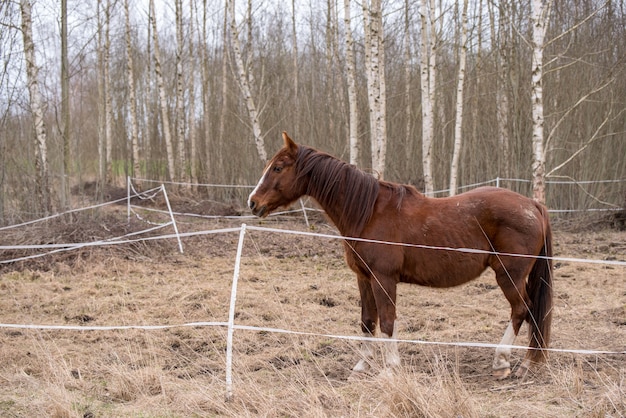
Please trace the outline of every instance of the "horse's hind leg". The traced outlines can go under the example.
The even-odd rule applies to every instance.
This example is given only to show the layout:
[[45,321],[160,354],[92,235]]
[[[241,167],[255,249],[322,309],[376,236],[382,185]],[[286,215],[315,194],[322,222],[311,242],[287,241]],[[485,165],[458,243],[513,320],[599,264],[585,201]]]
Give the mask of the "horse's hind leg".
[[496,279],[511,307],[511,319],[500,342],[496,350],[493,362],[493,376],[499,379],[503,379],[509,376],[511,372],[510,364],[511,348],[519,332],[521,326],[528,313],[529,299],[526,292],[525,281],[525,277],[527,274],[526,268],[521,268],[515,269],[511,267],[500,266],[500,268],[496,268]]
[[[358,283],[361,299],[361,327],[364,337],[371,338],[375,336],[378,315],[376,305],[369,278],[358,273]],[[353,376],[368,372],[371,367],[371,362],[374,356],[374,341],[363,341],[361,347],[361,358],[353,368]]]
[[496,349],[492,367],[493,369],[493,376],[498,379],[503,379],[509,376],[511,372],[510,365],[510,360],[511,350],[510,346],[514,343],[516,336],[511,322],[509,322],[504,334],[499,344]]

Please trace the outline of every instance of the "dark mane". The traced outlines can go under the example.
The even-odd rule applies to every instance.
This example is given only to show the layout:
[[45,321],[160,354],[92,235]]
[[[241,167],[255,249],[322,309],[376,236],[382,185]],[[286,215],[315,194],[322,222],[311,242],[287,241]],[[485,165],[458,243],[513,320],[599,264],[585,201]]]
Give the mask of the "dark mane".
[[298,174],[298,182],[308,179],[308,187],[306,194],[313,197],[325,208],[333,207],[335,202],[341,202],[341,207],[337,208],[337,213],[329,214],[342,234],[350,236],[359,236],[364,227],[372,216],[379,189],[379,181],[374,177],[345,162],[337,159],[329,155],[304,146],[299,146],[296,164],[296,170]]

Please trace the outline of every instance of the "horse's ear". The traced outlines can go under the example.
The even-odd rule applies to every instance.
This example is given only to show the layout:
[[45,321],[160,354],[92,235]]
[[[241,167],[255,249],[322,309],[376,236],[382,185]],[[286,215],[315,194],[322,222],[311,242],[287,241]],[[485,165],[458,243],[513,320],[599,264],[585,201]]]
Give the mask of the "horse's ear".
[[283,131],[282,136],[284,140],[285,146],[291,153],[295,155],[296,154],[298,149],[298,145],[288,136],[287,132]]

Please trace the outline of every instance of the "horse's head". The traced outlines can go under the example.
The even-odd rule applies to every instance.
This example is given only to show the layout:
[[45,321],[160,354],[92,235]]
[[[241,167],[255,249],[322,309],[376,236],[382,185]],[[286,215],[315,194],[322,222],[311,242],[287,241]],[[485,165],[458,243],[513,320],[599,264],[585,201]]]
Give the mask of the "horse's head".
[[296,200],[304,194],[302,186],[298,185],[298,180],[296,170],[296,163],[298,151],[298,145],[284,132],[281,134],[285,143],[283,148],[276,153],[266,166],[260,179],[257,185],[248,198],[248,205],[255,215],[261,217],[265,217],[278,208],[289,204]]

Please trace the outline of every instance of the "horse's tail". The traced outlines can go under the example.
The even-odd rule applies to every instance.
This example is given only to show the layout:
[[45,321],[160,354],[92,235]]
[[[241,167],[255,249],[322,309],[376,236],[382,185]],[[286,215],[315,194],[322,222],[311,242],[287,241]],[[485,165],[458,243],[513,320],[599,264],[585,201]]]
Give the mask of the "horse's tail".
[[528,278],[527,287],[527,292],[530,298],[531,304],[527,320],[529,324],[529,335],[530,341],[529,346],[531,349],[530,357],[531,361],[540,362],[544,361],[547,357],[547,352],[541,349],[548,348],[550,341],[550,334],[552,315],[553,300],[552,277],[552,234],[547,211],[544,207],[540,207],[544,220],[544,244],[533,266]]

